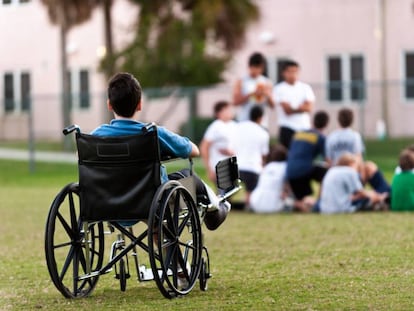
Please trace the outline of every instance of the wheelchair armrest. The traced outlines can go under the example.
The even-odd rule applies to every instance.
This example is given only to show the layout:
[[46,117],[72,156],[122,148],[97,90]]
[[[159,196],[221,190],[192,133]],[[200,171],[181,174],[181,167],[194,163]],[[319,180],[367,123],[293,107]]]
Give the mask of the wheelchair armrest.
[[75,124],[68,126],[63,129],[63,133],[65,136],[71,133],[76,130],[79,135],[81,131],[79,126]]

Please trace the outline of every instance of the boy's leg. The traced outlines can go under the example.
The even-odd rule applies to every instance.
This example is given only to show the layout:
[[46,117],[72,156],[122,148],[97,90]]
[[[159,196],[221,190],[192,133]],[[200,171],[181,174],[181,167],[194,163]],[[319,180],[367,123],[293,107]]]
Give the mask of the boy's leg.
[[370,161],[368,161],[364,163],[365,175],[367,177],[367,181],[374,190],[378,193],[390,193],[391,188],[387,181],[385,180],[384,176],[376,164]]
[[308,175],[298,178],[294,179],[290,179],[289,182],[292,192],[295,197],[294,210],[295,210],[303,212],[308,212],[310,208],[306,205],[305,198],[313,193],[311,186],[311,177],[312,176]]
[[[206,205],[212,205],[213,209],[207,212],[204,220],[206,227],[210,230],[215,230],[223,223],[227,216],[231,208],[230,202],[225,201],[221,201],[210,187],[205,183],[194,173],[193,176],[195,183],[197,202]],[[169,175],[169,179],[174,180],[179,180],[179,179],[191,176],[189,169],[184,169],[173,173]]]

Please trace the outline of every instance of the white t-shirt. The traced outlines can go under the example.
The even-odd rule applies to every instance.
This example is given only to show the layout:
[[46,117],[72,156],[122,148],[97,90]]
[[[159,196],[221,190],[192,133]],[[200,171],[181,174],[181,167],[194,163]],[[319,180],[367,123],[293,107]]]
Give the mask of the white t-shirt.
[[207,129],[204,135],[205,140],[211,143],[209,150],[209,165],[211,169],[214,169],[217,163],[222,160],[228,157],[228,155],[225,155],[219,150],[226,149],[234,150],[235,138],[236,122],[232,121],[225,122],[217,119],[210,124]]
[[363,187],[358,174],[357,171],[350,167],[344,166],[336,166],[329,169],[323,180],[322,185],[320,204],[320,213],[345,213],[354,212],[356,208],[352,204],[351,198],[354,193],[363,189]]
[[259,213],[265,213],[280,212],[283,208],[283,201],[281,198],[281,196],[285,179],[286,166],[286,162],[269,162],[264,168],[260,175],[257,187],[252,191],[250,198],[250,206],[253,211]]
[[[263,100],[259,100],[252,95],[246,102],[239,106],[236,116],[237,121],[241,122],[242,121],[246,121],[250,120],[250,112],[252,107],[257,104],[263,104],[265,111],[264,115],[262,119],[263,120],[262,125],[267,127],[268,123],[267,110],[267,105]],[[272,86],[272,82],[266,77],[260,74],[260,76],[253,78],[250,76],[246,76],[241,79],[241,94],[246,95],[256,91],[259,84]]]
[[269,153],[269,134],[263,127],[256,123],[251,121],[244,121],[237,124],[236,131],[236,141],[235,148],[239,170],[251,172],[259,174],[262,170],[263,166],[263,157]]
[[273,97],[276,104],[279,126],[287,127],[295,131],[307,130],[311,128],[310,114],[306,112],[287,115],[280,104],[282,102],[288,102],[292,108],[296,109],[306,101],[315,102],[315,96],[313,90],[309,85],[299,81],[292,85],[284,81],[275,85],[273,89]]
[[358,154],[362,154],[365,149],[363,141],[360,133],[350,128],[344,128],[335,130],[328,135],[326,141],[325,152],[327,158],[333,161],[335,165],[339,157],[345,153]]

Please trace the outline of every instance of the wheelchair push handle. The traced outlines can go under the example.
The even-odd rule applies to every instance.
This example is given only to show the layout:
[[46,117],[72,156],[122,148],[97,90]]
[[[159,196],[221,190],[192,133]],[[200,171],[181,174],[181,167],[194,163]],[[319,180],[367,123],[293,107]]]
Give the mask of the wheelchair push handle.
[[76,130],[78,134],[79,133],[81,132],[81,131],[79,126],[75,124],[68,126],[63,129],[63,133],[65,136],[71,133]]

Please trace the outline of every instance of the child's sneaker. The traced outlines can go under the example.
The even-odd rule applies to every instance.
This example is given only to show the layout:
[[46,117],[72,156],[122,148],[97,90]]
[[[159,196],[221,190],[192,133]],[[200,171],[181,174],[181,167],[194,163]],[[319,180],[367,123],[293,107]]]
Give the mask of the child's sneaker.
[[225,201],[221,201],[218,205],[217,209],[212,211],[207,211],[206,215],[205,216],[204,222],[206,225],[207,229],[211,230],[215,230],[223,223],[227,216],[227,215],[231,209],[231,205],[229,202]]

